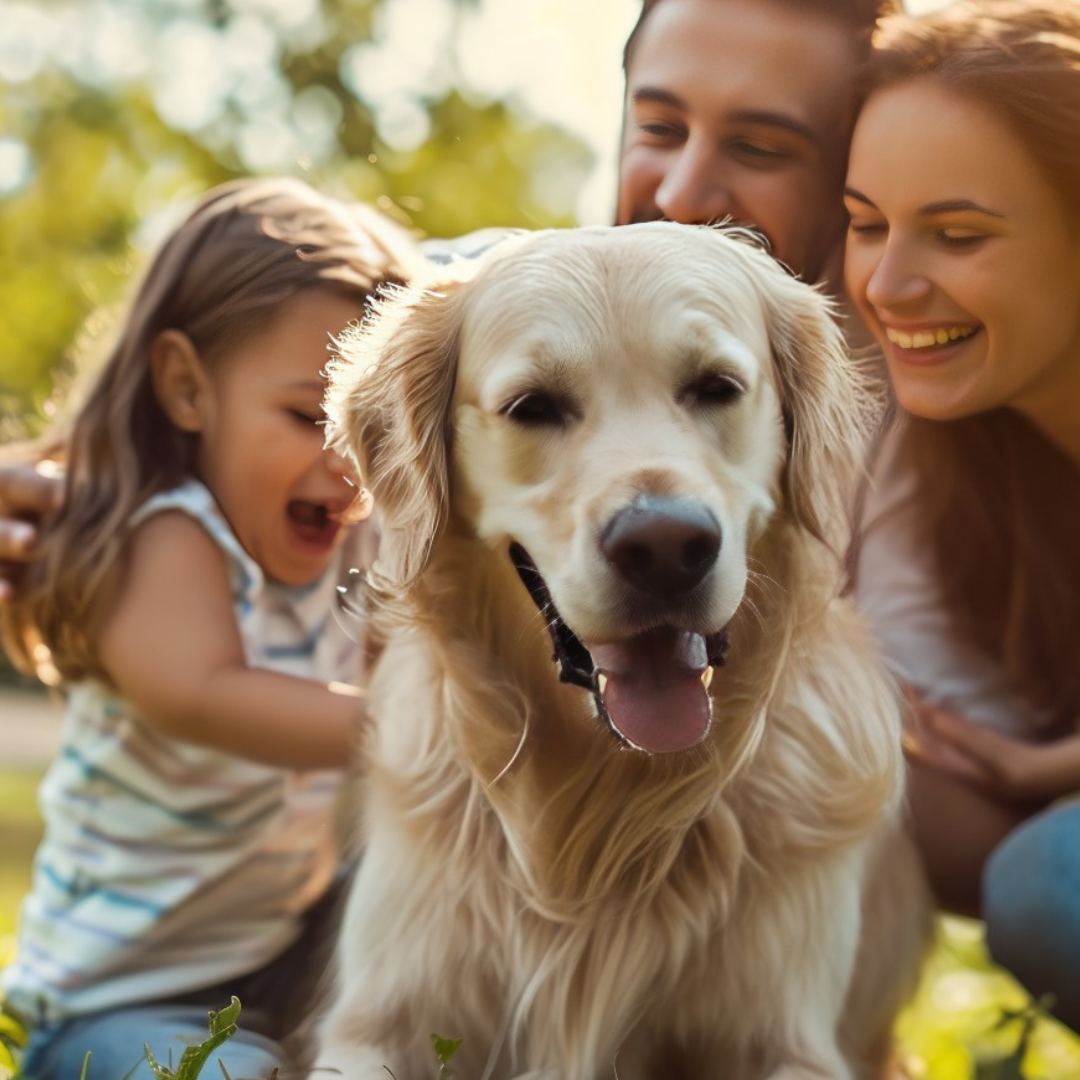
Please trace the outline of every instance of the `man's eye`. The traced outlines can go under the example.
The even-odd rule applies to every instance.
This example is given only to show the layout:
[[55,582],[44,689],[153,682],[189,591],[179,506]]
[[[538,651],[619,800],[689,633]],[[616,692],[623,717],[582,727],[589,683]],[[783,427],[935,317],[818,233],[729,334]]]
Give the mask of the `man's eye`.
[[325,421],[325,417],[321,409],[313,413],[305,410],[289,409],[287,411],[290,416],[298,422],[307,425],[320,425]]
[[737,155],[754,161],[761,164],[777,164],[785,162],[791,158],[791,153],[787,150],[748,140],[736,140],[729,143],[729,149]]
[[683,134],[681,127],[669,122],[655,119],[653,120],[638,120],[637,125],[638,130],[642,135],[657,139],[666,139],[681,138]]

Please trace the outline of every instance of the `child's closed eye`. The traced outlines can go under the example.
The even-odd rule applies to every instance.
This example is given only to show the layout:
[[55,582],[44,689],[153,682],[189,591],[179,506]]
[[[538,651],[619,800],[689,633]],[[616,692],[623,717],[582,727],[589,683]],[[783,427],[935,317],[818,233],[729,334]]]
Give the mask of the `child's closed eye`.
[[322,425],[325,421],[326,417],[322,409],[308,410],[291,408],[286,410],[289,416],[299,423],[306,425]]

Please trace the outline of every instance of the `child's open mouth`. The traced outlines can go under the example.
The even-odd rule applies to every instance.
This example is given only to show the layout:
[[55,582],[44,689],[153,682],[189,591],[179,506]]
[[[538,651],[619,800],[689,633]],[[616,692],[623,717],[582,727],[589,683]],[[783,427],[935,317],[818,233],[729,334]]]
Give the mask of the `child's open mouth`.
[[287,515],[294,532],[303,542],[321,547],[329,546],[334,542],[341,527],[339,520],[326,505],[299,500],[291,500],[287,506]]

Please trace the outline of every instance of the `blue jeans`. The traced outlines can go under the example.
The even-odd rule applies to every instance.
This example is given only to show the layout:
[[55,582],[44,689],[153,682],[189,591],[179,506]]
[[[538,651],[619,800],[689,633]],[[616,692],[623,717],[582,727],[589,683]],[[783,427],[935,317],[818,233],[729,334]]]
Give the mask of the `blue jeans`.
[[1071,804],[1042,811],[1012,831],[993,853],[984,870],[982,904],[987,930],[987,945],[994,960],[1015,975],[1035,998],[1048,993],[1055,997],[1052,1013],[1071,1028],[1080,1032],[1080,805]]
[[199,1080],[219,1080],[223,1063],[231,1080],[267,1080],[278,1067],[284,1076],[290,1061],[279,1040],[292,1033],[314,1006],[332,955],[332,946],[352,868],[346,867],[325,895],[306,912],[304,929],[297,941],[264,967],[216,986],[159,1001],[134,1004],[33,1028],[20,1066],[25,1080],[80,1080],[85,1054],[92,1053],[86,1080],[155,1080],[142,1048],[147,1043],[157,1063],[175,1068],[185,1047],[208,1039],[207,1012],[227,1007],[233,994],[241,1001],[238,1032],[215,1052],[202,1069]]
[[[143,1044],[148,1044],[157,1062],[175,1068],[185,1047],[207,1039],[207,1007],[161,1004],[121,1008],[34,1030],[21,1066],[27,1080],[79,1080],[86,1052],[91,1052],[86,1080],[155,1080],[144,1055]],[[287,1060],[279,1045],[269,1038],[243,1027],[209,1059],[201,1075],[211,1079],[223,1076],[219,1059],[233,1080],[266,1080],[276,1066],[284,1068]],[[247,1010],[242,1008],[241,1023]],[[228,1003],[218,1002],[217,1008]]]

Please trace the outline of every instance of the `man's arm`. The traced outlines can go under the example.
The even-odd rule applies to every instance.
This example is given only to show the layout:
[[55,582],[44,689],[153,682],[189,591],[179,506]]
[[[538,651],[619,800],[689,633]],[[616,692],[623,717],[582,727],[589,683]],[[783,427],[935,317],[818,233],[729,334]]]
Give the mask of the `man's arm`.
[[348,767],[355,757],[365,716],[364,701],[354,690],[247,666],[236,621],[222,552],[196,521],[181,513],[161,513],[140,526],[132,539],[120,596],[104,620],[99,637],[99,656],[107,674],[144,720],[169,735],[270,765],[303,769]]
[[27,463],[13,463],[0,465],[0,604],[9,602],[16,594],[18,580],[24,567],[32,554],[38,533],[37,524],[58,509],[62,502],[63,482],[58,473],[48,468],[49,463],[43,462],[38,465]]

